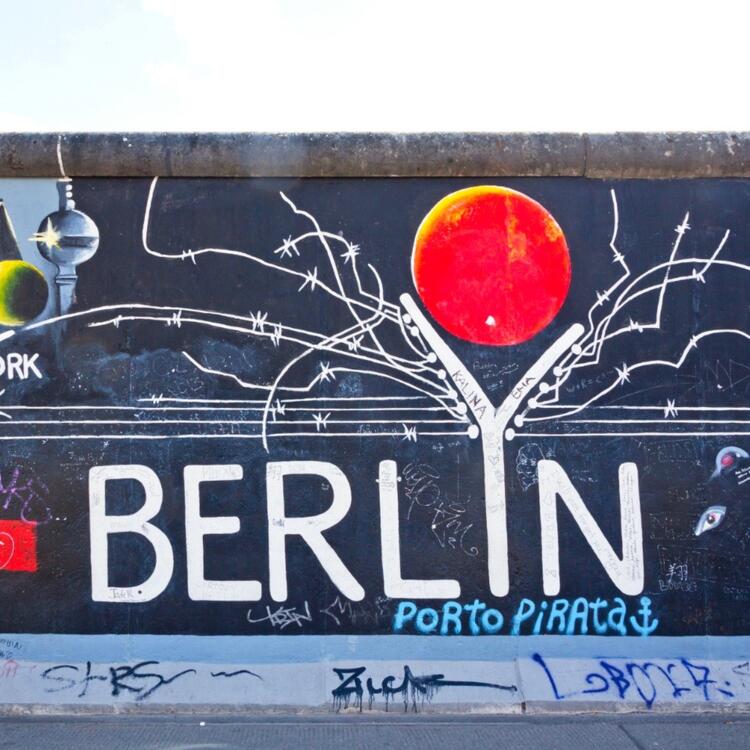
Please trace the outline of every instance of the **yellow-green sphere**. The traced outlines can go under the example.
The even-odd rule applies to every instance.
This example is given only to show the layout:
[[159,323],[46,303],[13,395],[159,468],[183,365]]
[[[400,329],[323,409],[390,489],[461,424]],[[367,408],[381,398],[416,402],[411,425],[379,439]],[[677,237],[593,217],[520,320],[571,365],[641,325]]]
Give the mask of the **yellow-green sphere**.
[[37,316],[44,310],[48,297],[48,287],[44,275],[33,265],[21,260],[5,260],[0,262],[0,325],[11,326],[18,326],[23,325]]

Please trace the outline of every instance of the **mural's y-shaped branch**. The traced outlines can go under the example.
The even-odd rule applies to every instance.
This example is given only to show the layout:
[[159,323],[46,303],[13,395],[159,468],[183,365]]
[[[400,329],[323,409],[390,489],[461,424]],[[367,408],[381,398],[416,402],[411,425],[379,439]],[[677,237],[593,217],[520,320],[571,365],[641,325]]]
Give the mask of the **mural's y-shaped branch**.
[[494,596],[503,597],[509,593],[509,578],[506,510],[506,491],[504,471],[504,439],[512,439],[515,433],[508,425],[530,391],[583,334],[585,329],[581,324],[574,324],[551,345],[514,386],[499,408],[495,409],[487,395],[457,356],[453,353],[424,315],[410,295],[404,294],[399,298],[413,322],[420,330],[425,340],[435,353],[477,422],[478,428],[472,437],[481,436],[482,442],[488,546],[488,563],[490,590]]

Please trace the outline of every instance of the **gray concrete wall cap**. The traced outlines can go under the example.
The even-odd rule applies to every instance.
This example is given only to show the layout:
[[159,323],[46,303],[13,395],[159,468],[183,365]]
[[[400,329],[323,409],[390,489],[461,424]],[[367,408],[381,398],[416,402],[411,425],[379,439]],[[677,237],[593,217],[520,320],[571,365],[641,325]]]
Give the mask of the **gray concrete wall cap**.
[[750,132],[702,132],[582,134],[566,133],[464,133],[0,133],[0,177],[60,177],[61,169],[69,177],[126,177],[143,176],[202,177],[404,177],[427,176],[466,177],[553,176],[613,179],[628,178],[750,177]]

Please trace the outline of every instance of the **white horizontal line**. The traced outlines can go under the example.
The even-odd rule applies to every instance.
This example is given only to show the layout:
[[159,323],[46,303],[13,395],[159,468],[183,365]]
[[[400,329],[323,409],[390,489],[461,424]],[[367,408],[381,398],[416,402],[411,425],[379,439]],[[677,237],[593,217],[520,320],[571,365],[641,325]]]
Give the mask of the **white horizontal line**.
[[[262,434],[189,434],[167,435],[125,435],[50,435],[0,436],[0,440],[12,441],[17,440],[120,440],[124,439],[141,440],[201,439],[262,439]],[[287,433],[268,433],[267,438],[290,437],[356,437],[360,438],[381,437],[405,437],[404,432],[351,432],[345,433],[289,432]],[[417,437],[439,437],[444,436],[459,437],[468,435],[468,431],[439,432],[419,431]]]
[[[368,396],[332,397],[318,396],[316,397],[283,398],[282,403],[293,403],[323,401],[394,401],[417,400],[425,400],[429,397],[423,396]],[[198,399],[163,397],[138,398],[139,401],[152,403],[157,402],[202,403],[238,403],[265,404],[266,400],[216,399]]]
[[[627,410],[662,411],[668,406],[665,404],[660,406],[656,405],[641,406],[633,405],[610,405],[592,406],[586,407],[590,409]],[[709,407],[707,406],[674,406],[678,412],[683,411],[750,411],[750,407],[722,406]],[[546,404],[537,404],[536,409],[564,409],[579,408],[575,405],[557,404],[552,405]]]
[[750,424],[750,420],[716,419],[687,419],[664,418],[660,419],[585,419],[559,420],[560,423],[604,424],[665,424],[669,423],[684,424]]
[[669,437],[673,438],[686,437],[736,436],[745,436],[750,435],[750,432],[744,431],[714,431],[696,432],[672,431],[670,432],[602,432],[598,433],[594,432],[542,433],[533,433],[517,432],[515,436],[519,438],[534,437],[547,437],[552,438],[561,437],[565,438],[588,437]]
[[[173,419],[153,420],[110,420],[106,419],[76,420],[30,420],[17,420],[0,423],[0,430],[4,427],[20,427],[27,424],[42,425],[88,425],[95,424],[130,425],[138,425],[203,424],[221,424],[232,425],[236,424],[263,425],[263,420],[232,420],[228,419],[206,420]],[[467,424],[470,420],[443,419],[425,420],[408,419],[386,420],[369,419],[355,420],[338,420],[334,419],[326,420],[328,424],[400,424],[404,423],[425,424]],[[271,420],[270,425],[281,424],[285,425],[304,424],[312,425],[316,424],[316,420]]]
[[[124,410],[135,411],[153,411],[157,412],[168,411],[199,412],[197,411],[236,412],[264,411],[264,407],[187,407],[170,406],[164,407],[119,406],[29,406],[14,405],[10,406],[0,406],[0,409],[7,410],[67,411],[106,410],[120,411]],[[372,406],[330,407],[326,406],[310,407],[287,407],[283,401],[282,406],[286,411],[299,412],[313,412],[321,410],[332,411],[446,411],[445,407],[437,406],[430,407],[416,406],[400,406],[390,407]]]
[[[288,407],[284,406],[285,411],[298,412],[314,412],[318,411],[343,412],[357,412],[362,411],[385,412],[414,411],[448,411],[445,407],[440,406],[426,407],[412,406],[382,407],[378,406],[372,407],[363,406],[359,407],[330,407],[326,406],[308,407]],[[263,411],[263,409],[248,409],[251,410]]]
[[4,410],[47,410],[51,411],[82,410],[107,410],[154,411],[185,411],[214,410],[223,411],[227,410],[246,411],[253,410],[249,408],[221,409],[217,409],[213,407],[161,407],[127,406],[118,405],[114,406],[94,405],[11,405],[0,407]]

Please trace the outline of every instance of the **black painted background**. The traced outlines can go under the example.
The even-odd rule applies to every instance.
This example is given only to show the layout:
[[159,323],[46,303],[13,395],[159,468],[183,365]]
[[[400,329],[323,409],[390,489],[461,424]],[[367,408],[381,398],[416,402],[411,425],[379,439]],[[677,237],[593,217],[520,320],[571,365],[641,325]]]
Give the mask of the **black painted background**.
[[[387,459],[432,466],[442,502],[462,508],[452,532],[432,529],[435,508],[401,499],[401,541],[404,576],[459,579],[464,602],[479,598],[509,615],[522,597],[542,598],[537,487],[522,484],[523,456],[552,456],[564,466],[607,536],[619,549],[618,465],[632,459],[639,466],[646,561],[646,589],[660,622],[659,635],[750,633],[750,513],[742,486],[731,491],[707,483],[717,449],[731,443],[750,448],[750,437],[698,438],[675,436],[653,438],[515,439],[506,450],[512,591],[506,600],[497,601],[488,593],[481,451],[477,440],[457,439],[290,439],[272,441],[270,456],[256,440],[4,441],[1,476],[15,469],[46,484],[53,520],[39,526],[39,571],[35,574],[0,572],[6,606],[0,609],[0,632],[251,634],[277,632],[267,623],[249,624],[246,616],[263,617],[268,598],[265,462],[295,458],[333,461],[350,477],[354,500],[348,516],[326,536],[367,592],[366,601],[328,610],[338,594],[309,550],[297,540],[288,542],[289,606],[309,607],[313,622],[286,627],[282,633],[390,633],[393,604],[383,600],[377,485],[378,462]],[[561,224],[572,255],[573,281],[567,302],[553,324],[531,342],[507,349],[476,346],[443,336],[499,404],[515,381],[511,368],[519,376],[569,324],[584,320],[596,293],[611,285],[619,273],[608,247],[612,231],[610,188],[616,187],[620,210],[618,246],[636,271],[667,259],[678,225],[689,208],[691,225],[680,254],[711,255],[726,228],[733,230],[722,257],[750,261],[750,182],[729,180],[608,183],[561,178],[498,180],[539,200]],[[332,232],[342,232],[382,274],[388,300],[413,291],[409,263],[414,234],[424,214],[447,192],[489,180],[396,179],[348,180],[162,180],[157,188],[150,243],[164,253],[202,247],[228,247],[266,254],[306,226],[279,197],[280,189]],[[327,330],[349,323],[343,311],[321,295],[302,292],[242,260],[206,255],[196,263],[159,260],[143,253],[140,234],[149,180],[75,180],[77,204],[95,220],[103,237],[96,257],[81,268],[76,309],[126,302],[192,306],[241,313],[270,310],[269,317]],[[13,351],[41,351],[46,381],[8,384],[2,403],[49,404],[129,404],[151,395],[227,398],[249,397],[233,384],[197,375],[179,354],[182,349],[242,366],[244,374],[268,382],[280,354],[269,345],[251,347],[236,336],[183,327],[137,324],[92,329],[73,321],[57,346],[47,331],[13,340]],[[164,506],[156,522],[169,536],[175,549],[175,573],[167,590],[151,603],[133,605],[91,602],[88,518],[88,470],[103,463],[143,463],[157,471],[164,488]],[[240,463],[244,468],[244,481],[206,487],[203,513],[239,515],[243,526],[239,535],[206,540],[207,577],[257,579],[263,583],[265,598],[260,604],[191,602],[186,587],[182,471],[190,463]],[[702,344],[682,370],[642,374],[630,385],[631,402],[712,404],[750,407],[750,341],[725,337]],[[656,353],[679,353],[692,333],[725,323],[750,330],[747,273],[710,270],[705,284],[689,284],[669,298]],[[561,511],[562,597],[612,598],[618,594],[567,513]],[[111,545],[112,585],[133,585],[151,570],[150,546],[138,537],[118,537]],[[312,514],[327,507],[327,488],[303,482],[288,484],[287,513]],[[622,338],[597,371],[604,384],[620,363],[642,357],[646,339]],[[710,502],[725,502],[732,510],[723,527],[696,539],[691,527]],[[388,387],[345,376],[326,386],[328,395],[389,393]],[[659,591],[671,565],[687,560],[692,591]],[[138,494],[113,487],[109,512],[127,512],[140,504]],[[4,517],[18,517],[11,503]]]

